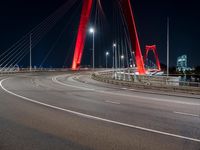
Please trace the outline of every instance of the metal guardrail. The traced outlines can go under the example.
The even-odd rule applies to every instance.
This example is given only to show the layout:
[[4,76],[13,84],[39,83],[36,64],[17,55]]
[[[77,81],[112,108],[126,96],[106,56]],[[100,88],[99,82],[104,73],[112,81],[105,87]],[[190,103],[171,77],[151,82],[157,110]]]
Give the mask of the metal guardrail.
[[[29,68],[19,68],[17,69],[8,69],[0,70],[0,75],[12,74],[21,73],[26,73],[41,72],[61,72],[74,71],[70,69],[72,68],[35,68],[37,69],[33,68],[32,68],[31,72]],[[77,71],[93,71],[93,70],[94,69],[88,68],[81,68]],[[104,70],[106,69],[100,68],[99,69],[95,69],[94,71],[98,71]]]
[[66,69],[60,68],[52,68],[54,69],[50,68],[42,68],[34,69],[34,67],[31,71],[27,68],[20,68],[18,69],[5,69],[0,71],[0,75],[12,74],[21,73],[25,73],[40,72],[57,72],[55,71],[59,72],[63,72],[71,70],[67,68]]
[[[134,75],[130,73],[127,72],[127,70],[120,70],[122,71],[115,72],[117,75],[116,79],[119,80],[134,82],[146,84],[151,85],[164,85],[175,86],[194,87],[200,87],[200,82],[195,82],[181,81],[181,79],[180,77],[176,77],[158,76],[138,75]],[[112,78],[113,80],[114,76],[114,72],[113,70],[108,70],[110,71],[98,72],[98,73],[106,77]]]
[[200,82],[194,82],[182,81],[181,82],[180,77],[174,77],[158,76],[137,76],[138,80],[140,80],[140,82],[145,82],[151,85],[166,85],[178,87],[177,86],[181,87],[179,86],[190,87],[200,87]]
[[96,80],[108,83],[120,85],[131,86],[140,88],[153,89],[167,91],[179,92],[186,93],[196,94],[200,95],[200,83],[177,81],[170,80],[169,78],[165,77],[160,77],[142,76],[137,76],[137,77],[136,81],[132,75],[131,80],[125,80],[128,78],[115,79],[113,73],[113,71],[109,71],[107,72],[96,72],[96,73],[92,75],[92,78]]

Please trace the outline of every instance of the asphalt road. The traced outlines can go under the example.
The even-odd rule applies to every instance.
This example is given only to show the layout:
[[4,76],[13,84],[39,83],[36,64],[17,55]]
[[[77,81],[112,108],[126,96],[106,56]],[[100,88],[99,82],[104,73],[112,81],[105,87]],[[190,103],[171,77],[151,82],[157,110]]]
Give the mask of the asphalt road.
[[200,97],[193,98],[185,96],[170,96],[159,94],[152,94],[145,92],[137,92],[133,89],[107,84],[92,80],[87,73],[82,72],[77,74],[65,73],[45,73],[23,74],[12,76],[0,76],[0,91],[0,150],[91,150],[95,149],[100,150],[104,149],[113,150],[200,150]]

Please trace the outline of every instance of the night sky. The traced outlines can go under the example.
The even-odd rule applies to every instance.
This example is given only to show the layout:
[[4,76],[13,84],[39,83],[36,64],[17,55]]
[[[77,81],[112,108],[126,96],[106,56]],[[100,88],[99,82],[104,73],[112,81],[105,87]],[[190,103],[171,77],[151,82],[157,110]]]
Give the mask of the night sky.
[[[135,16],[141,47],[143,51],[146,44],[156,44],[158,49],[159,57],[162,63],[166,64],[166,19],[168,15],[170,18],[170,65],[175,66],[177,57],[183,54],[187,54],[188,56],[189,66],[192,67],[200,65],[200,50],[199,46],[200,40],[199,36],[200,34],[200,12],[198,2],[197,0],[171,0],[167,1],[155,0],[132,0],[132,4]],[[0,21],[1,19],[0,28],[0,53],[6,50],[27,33],[68,0],[1,0],[0,5]],[[33,64],[37,66],[41,65],[41,63],[50,49],[54,49],[52,52],[43,64],[44,67],[62,67],[64,66],[69,67],[71,64],[73,53],[73,48],[75,43],[75,39],[78,27],[78,21],[80,16],[81,4],[77,3],[77,6],[68,12],[51,31],[33,50]],[[96,36],[104,37],[103,38],[105,45],[97,47],[101,45],[100,38],[96,38],[96,62],[97,66],[104,66],[105,62],[105,51],[112,49],[113,36],[111,32],[100,33],[97,26],[97,31]],[[112,29],[112,8],[112,4],[114,0],[102,0],[102,4],[108,21],[104,24],[111,25],[106,30]],[[85,47],[82,64],[87,65],[91,63],[91,46],[91,36],[87,35],[86,45]],[[19,64],[22,66],[27,66],[28,62],[28,56]],[[91,20],[94,20],[93,16]]]

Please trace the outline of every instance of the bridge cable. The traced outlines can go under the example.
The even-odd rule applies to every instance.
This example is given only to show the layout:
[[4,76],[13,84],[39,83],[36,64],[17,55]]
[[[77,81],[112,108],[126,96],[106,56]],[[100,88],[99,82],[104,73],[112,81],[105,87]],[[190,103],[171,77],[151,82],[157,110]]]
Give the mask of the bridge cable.
[[[35,34],[32,32],[37,31],[36,37],[34,35],[33,38],[33,47],[37,44],[44,35],[52,28],[61,17],[62,16],[75,4],[76,0],[73,1],[71,0],[67,2],[66,2],[64,6],[62,6],[54,13],[48,17],[41,23],[33,29],[27,34],[21,38],[21,39],[11,46],[11,48],[10,48],[2,54],[0,55],[0,59],[3,55],[4,56],[0,61],[1,63],[4,60],[3,64],[5,64],[9,58],[18,52],[20,55],[20,51],[21,53],[23,49],[24,50],[28,47],[27,45],[29,44],[29,40],[26,40],[27,36],[28,38],[30,33]],[[58,20],[58,17],[56,20],[57,14],[56,16],[54,15],[58,13],[59,13],[58,15],[60,16]],[[65,9],[65,12],[63,12],[60,14],[61,9]],[[10,53],[11,55],[5,61],[5,59]],[[48,28],[44,28],[45,26],[50,27]],[[66,10],[65,6],[69,6],[67,8]],[[15,50],[15,51],[12,55],[11,53]],[[39,31],[43,31],[39,33],[37,33]],[[52,23],[50,26],[49,23]],[[16,54],[15,58],[17,56]]]

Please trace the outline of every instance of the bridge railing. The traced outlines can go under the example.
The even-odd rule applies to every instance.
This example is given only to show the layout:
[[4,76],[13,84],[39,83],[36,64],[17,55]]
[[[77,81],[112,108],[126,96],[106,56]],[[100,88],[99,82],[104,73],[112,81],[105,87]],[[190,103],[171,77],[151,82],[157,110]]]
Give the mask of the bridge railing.
[[200,91],[200,82],[194,82],[182,81],[181,82],[180,77],[176,77],[158,76],[138,75],[133,74],[135,73],[128,72],[128,70],[126,69],[124,70],[118,70],[114,72],[113,70],[98,72],[95,75],[100,77],[106,80],[113,80],[125,82],[132,84],[132,83],[145,85],[148,86],[158,86],[176,88],[180,87],[191,88],[199,88]]
[[9,74],[22,73],[38,72],[63,72],[71,70],[68,68],[36,68],[38,69],[32,68],[31,72],[29,68],[0,68],[0,73],[1,75],[5,74]]
[[186,86],[193,87],[200,87],[200,82],[183,81],[181,81],[181,77],[169,76],[170,77],[164,76],[160,76],[152,75],[154,76],[144,75],[135,75],[132,73],[128,74],[130,73],[125,72],[125,73],[121,71],[122,72],[117,73],[118,75],[118,79],[122,80],[131,81],[140,82],[145,84],[154,85],[161,85],[178,86],[184,86],[188,87]]
[[[42,72],[61,72],[74,71],[70,68],[32,68],[30,72],[30,68],[16,68],[10,67],[8,68],[0,68],[0,75],[8,74],[23,73],[27,73]],[[89,72],[93,71],[93,69],[91,68],[80,68],[79,71],[91,71]],[[100,68],[99,69],[95,69],[94,71],[99,71],[104,70],[106,69]]]

